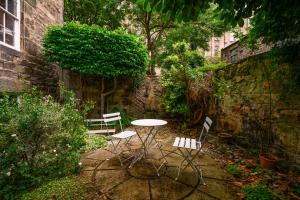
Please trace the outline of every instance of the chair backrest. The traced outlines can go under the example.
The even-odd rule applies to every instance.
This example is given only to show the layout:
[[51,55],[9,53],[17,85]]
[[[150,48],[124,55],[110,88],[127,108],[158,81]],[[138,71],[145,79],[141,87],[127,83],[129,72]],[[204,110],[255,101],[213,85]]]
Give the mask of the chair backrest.
[[103,119],[105,124],[108,130],[108,126],[112,124],[109,124],[109,122],[115,122],[119,123],[119,125],[122,132],[123,130],[123,129],[121,121],[121,117],[120,112],[115,112],[117,113],[113,113],[103,114]]
[[202,129],[200,133],[199,140],[200,143],[201,141],[201,146],[202,144],[202,147],[205,142],[206,138],[208,134],[213,121],[208,117],[206,117],[204,122],[203,125]]

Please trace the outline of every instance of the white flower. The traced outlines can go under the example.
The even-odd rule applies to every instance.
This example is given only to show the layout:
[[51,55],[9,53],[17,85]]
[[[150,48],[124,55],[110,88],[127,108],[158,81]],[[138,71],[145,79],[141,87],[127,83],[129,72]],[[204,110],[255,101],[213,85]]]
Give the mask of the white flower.
[[66,146],[69,148],[71,148],[71,145],[67,144]]
[[53,151],[55,154],[56,150],[56,149],[54,149]]
[[80,166],[83,164],[80,162],[77,164]]
[[6,173],[7,176],[10,176],[11,174],[10,170],[9,172]]
[[11,137],[16,137],[17,135],[16,134],[12,134]]
[[58,156],[58,154],[55,154],[55,156]]

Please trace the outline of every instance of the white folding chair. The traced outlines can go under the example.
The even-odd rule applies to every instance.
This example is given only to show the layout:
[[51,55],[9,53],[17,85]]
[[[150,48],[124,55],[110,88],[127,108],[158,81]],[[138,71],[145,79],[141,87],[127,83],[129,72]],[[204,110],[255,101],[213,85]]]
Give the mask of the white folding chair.
[[[201,151],[204,144],[210,128],[212,123],[212,120],[208,117],[206,117],[198,140],[196,139],[180,137],[176,137],[173,146],[177,148],[177,149],[180,153],[182,155],[183,159],[179,166],[178,167],[178,173],[176,179],[177,181],[180,174],[181,172],[185,170],[188,166],[190,166],[198,176],[202,182],[204,184],[205,184],[202,176],[202,172],[201,167],[200,167],[195,163],[195,159],[197,156]],[[183,167],[184,163],[186,163],[187,164]]]
[[85,120],[84,120],[86,124],[86,126],[89,130],[88,131],[89,134],[109,134],[114,133],[116,132],[115,128],[111,129],[107,129],[104,122],[104,119],[87,119]]
[[[110,135],[111,139],[111,143],[113,148],[112,151],[113,154],[117,155],[120,162],[121,166],[123,166],[123,162],[132,157],[132,156],[122,161],[121,157],[121,153],[122,155],[123,151],[118,151],[118,148],[122,140],[125,140],[125,145],[130,152],[131,150],[130,145],[129,143],[131,138],[136,135],[136,132],[134,131],[123,131],[123,129],[121,121],[121,117],[119,112],[115,113],[105,114],[103,114],[104,123],[105,123],[107,130],[109,130],[109,126],[113,125],[111,123],[119,124],[121,132],[113,134]],[[114,140],[118,141],[117,142],[115,145]]]

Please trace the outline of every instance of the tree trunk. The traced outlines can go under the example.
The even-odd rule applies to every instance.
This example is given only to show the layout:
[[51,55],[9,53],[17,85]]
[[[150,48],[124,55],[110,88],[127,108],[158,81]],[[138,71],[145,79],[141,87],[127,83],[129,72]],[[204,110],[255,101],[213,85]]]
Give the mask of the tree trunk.
[[106,97],[112,94],[116,91],[117,85],[117,79],[118,78],[114,77],[114,84],[113,89],[109,90],[111,91],[103,92],[105,91],[105,87],[104,78],[102,78],[102,83],[101,98],[101,117],[104,114],[105,110],[105,101]]

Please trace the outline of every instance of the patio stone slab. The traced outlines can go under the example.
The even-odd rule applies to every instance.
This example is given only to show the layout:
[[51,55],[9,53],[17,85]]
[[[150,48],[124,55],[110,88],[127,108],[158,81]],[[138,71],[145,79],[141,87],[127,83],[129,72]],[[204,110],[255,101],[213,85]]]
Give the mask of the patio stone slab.
[[[82,162],[83,169],[81,175],[90,180],[98,192],[98,199],[123,200],[193,200],[203,199],[206,200],[212,199],[231,200],[237,199],[228,186],[231,177],[224,170],[221,166],[218,160],[214,158],[209,149],[204,149],[204,152],[197,158],[197,162],[201,167],[206,185],[203,185],[194,172],[190,167],[183,171],[177,181],[174,180],[177,175],[177,167],[183,159],[178,153],[171,153],[175,150],[172,146],[173,141],[176,136],[181,135],[167,126],[157,135],[157,139],[164,149],[163,153],[168,154],[167,159],[167,164],[163,166],[160,172],[160,176],[157,176],[156,172],[153,167],[152,163],[158,166],[162,163],[161,153],[154,145],[150,149],[150,154],[153,159],[143,159],[135,164],[132,168],[129,168],[129,162],[126,162],[124,166],[120,166],[118,158],[111,153],[111,144],[104,149],[97,150],[84,155]],[[136,148],[140,147],[139,139],[136,137],[131,140],[132,146]],[[141,130],[143,137],[146,137],[147,130]],[[128,157],[130,152],[125,152],[123,156]],[[122,145],[119,150],[125,147]]]

